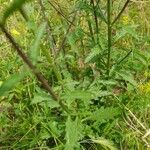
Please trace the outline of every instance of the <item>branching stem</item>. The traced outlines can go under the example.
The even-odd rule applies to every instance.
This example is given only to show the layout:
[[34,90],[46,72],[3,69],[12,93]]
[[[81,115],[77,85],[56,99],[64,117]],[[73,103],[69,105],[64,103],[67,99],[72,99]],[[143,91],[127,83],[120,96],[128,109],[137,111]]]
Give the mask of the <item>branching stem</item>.
[[129,3],[131,0],[127,0],[120,12],[119,12],[117,16],[112,23],[112,25],[116,23],[116,22],[121,16],[124,11],[127,7]]
[[110,66],[111,54],[112,38],[112,33],[111,18],[111,0],[107,0],[107,19],[108,25],[107,23],[108,31],[108,44],[107,42],[108,47],[106,48],[108,48],[107,63],[107,76],[109,77],[110,70]]

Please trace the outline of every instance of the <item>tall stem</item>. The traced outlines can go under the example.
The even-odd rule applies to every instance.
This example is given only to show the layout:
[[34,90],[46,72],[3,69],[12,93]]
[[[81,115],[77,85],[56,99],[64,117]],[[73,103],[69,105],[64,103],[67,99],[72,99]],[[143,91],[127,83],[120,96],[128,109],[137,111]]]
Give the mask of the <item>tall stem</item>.
[[110,69],[110,67],[111,53],[112,39],[112,33],[111,18],[111,0],[107,0],[107,20],[108,26],[107,24],[108,30],[108,44],[107,42],[108,47],[108,51],[107,64],[107,74],[109,78]]
[[69,114],[70,112],[70,110],[68,108],[62,101],[58,96],[52,89],[52,88],[49,84],[45,77],[43,75],[38,69],[37,67],[33,65],[31,61],[26,54],[25,52],[24,54],[24,52],[20,46],[14,39],[12,36],[2,24],[0,22],[0,28],[5,35],[6,37],[15,49],[17,53],[28,66],[32,72],[36,77],[38,80],[42,85],[45,90],[50,94],[53,99],[54,100],[59,103],[60,107],[61,106],[63,110]]
[[95,6],[95,1],[93,0],[91,0],[91,4],[93,8],[93,12],[95,23],[95,30],[97,38],[97,43],[99,43],[99,35],[98,37],[99,31],[98,19],[97,14],[97,8],[98,2]]

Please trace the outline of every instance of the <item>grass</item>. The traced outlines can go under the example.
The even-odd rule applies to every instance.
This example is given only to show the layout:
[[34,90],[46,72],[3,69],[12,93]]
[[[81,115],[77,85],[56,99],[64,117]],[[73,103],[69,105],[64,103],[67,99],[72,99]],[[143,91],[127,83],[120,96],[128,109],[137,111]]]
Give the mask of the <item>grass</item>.
[[98,1],[94,0],[84,1],[45,1],[39,0],[35,2],[28,2],[24,4],[23,0],[10,2],[0,1],[0,29],[0,108],[0,149],[35,149],[44,150],[48,149],[61,150],[63,149],[68,150],[125,150],[148,150],[150,147],[150,98],[150,84],[149,80],[150,74],[149,68],[150,63],[149,16],[149,9],[150,2],[146,1],[124,1],[119,0],[113,1]]

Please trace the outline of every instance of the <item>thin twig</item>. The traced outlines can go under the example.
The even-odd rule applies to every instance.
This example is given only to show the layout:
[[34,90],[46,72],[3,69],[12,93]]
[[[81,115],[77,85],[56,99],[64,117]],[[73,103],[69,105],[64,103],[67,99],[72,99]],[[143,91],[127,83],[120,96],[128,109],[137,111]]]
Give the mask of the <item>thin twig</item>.
[[139,133],[139,134],[143,136],[143,133],[137,128],[136,127],[131,120],[130,118],[129,120],[129,116],[127,119],[131,122],[129,122],[123,117],[124,120],[127,125],[135,131]]
[[122,9],[117,16],[112,23],[112,25],[115,24],[115,23],[121,16],[124,11],[127,7],[129,3],[131,0],[127,0]]
[[[72,20],[71,22],[61,11],[56,8],[54,4],[50,1],[47,2],[54,8],[56,12],[62,16],[68,23],[72,24]],[[74,24],[73,23],[73,25],[74,25]]]
[[97,0],[96,9],[100,10],[99,11],[100,16],[101,14],[101,18],[107,25],[107,20],[101,9],[99,5],[100,0]]
[[92,25],[90,21],[89,13],[87,13],[87,18],[86,16],[87,20],[90,33],[90,36],[94,44],[95,44],[94,32],[93,31]]
[[59,47],[56,55],[59,54],[59,53],[62,49],[64,54],[65,54],[64,46],[67,38],[68,33],[69,34],[71,27],[72,27],[76,17],[76,14],[74,14],[73,18],[69,26],[68,27],[68,28],[65,35],[64,36],[64,37]]
[[95,4],[94,0],[91,0],[91,5],[92,3],[94,17],[96,28],[96,33],[98,37],[99,29],[98,21],[97,14],[96,10],[97,12],[96,7],[98,4],[95,6]]
[[137,122],[143,129],[147,131],[147,129],[140,121],[132,112],[129,108],[125,107],[126,111],[127,109],[130,114],[135,120],[136,122],[137,120]]
[[117,63],[113,65],[118,65],[122,63],[132,52],[132,50],[130,50],[118,63]]

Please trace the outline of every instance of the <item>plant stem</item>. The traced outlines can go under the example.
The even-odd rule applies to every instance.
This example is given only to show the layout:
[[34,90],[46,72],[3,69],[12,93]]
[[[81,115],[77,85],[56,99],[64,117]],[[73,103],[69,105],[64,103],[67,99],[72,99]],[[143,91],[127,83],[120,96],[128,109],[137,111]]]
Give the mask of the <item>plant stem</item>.
[[132,50],[130,50],[120,61],[115,64],[116,65],[120,65],[127,57],[128,59],[128,57],[132,52]]
[[111,54],[112,38],[112,33],[111,18],[111,0],[107,0],[107,21],[108,25],[107,23],[108,31],[108,44],[107,42],[108,49],[107,64],[107,76],[109,77],[110,70],[110,66]]
[[49,39],[50,45],[50,46],[52,50],[50,51],[47,49],[43,49],[44,53],[45,56],[50,64],[51,65],[56,77],[58,78],[56,79],[60,82],[62,82],[62,78],[61,74],[59,70],[59,68],[56,62],[55,63],[55,59],[51,56],[55,56],[56,50],[56,41],[54,36],[52,32],[52,28],[49,20],[48,17],[47,17],[45,12],[46,10],[45,8],[42,0],[39,0],[39,3],[41,8],[41,12],[44,19],[47,23],[48,27],[47,30],[47,34],[48,32],[47,36],[50,40]]
[[28,57],[23,51],[20,46],[14,39],[4,26],[1,24],[0,23],[0,28],[5,35],[6,37],[13,46],[17,52],[17,53],[28,66],[32,72],[36,77],[38,80],[42,85],[45,90],[50,94],[53,99],[54,100],[59,103],[59,104],[64,111],[68,113],[70,113],[70,112],[67,106],[63,103],[62,102],[55,92],[54,92],[46,79],[42,74],[37,68],[38,67],[34,66]]
[[96,32],[95,30],[97,38],[97,43],[99,43],[99,36],[98,38],[99,30],[98,20],[97,13],[97,5],[98,5],[97,3],[95,7],[95,3],[94,0],[91,0],[91,4],[93,8],[93,12],[95,23],[96,29],[95,27]]
[[90,19],[89,14],[87,14],[87,21],[90,33],[90,35],[91,39],[94,44],[97,43],[95,41],[94,34],[92,26]]
[[59,54],[62,49],[63,55],[67,54],[66,53],[66,52],[64,48],[65,44],[66,43],[68,34],[69,34],[72,27],[75,21],[76,17],[76,13],[75,13],[70,24],[69,25],[64,36],[64,38],[63,38],[61,43],[59,47],[58,48],[57,53],[56,51],[56,56],[55,57]]
[[75,24],[66,17],[64,13],[60,10],[49,0],[48,2],[53,8],[56,12],[66,20],[68,24],[73,24],[75,27]]

